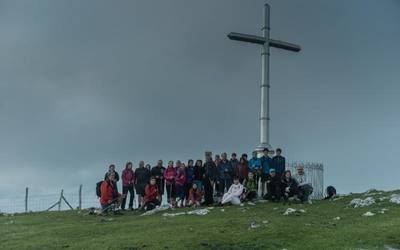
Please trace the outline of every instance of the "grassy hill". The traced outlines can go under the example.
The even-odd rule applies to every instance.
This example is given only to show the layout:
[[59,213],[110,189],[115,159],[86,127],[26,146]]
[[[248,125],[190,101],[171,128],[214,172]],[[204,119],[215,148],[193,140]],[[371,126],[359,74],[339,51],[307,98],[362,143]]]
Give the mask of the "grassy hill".
[[[254,205],[219,207],[215,207],[206,215],[181,215],[173,217],[165,217],[162,213],[174,213],[192,210],[188,209],[167,210],[150,216],[139,216],[139,212],[127,212],[123,215],[119,215],[103,217],[88,215],[86,211],[45,212],[7,216],[0,216],[0,249],[163,249],[350,249],[400,249],[400,205],[391,203],[387,199],[380,201],[379,197],[386,197],[398,192],[376,192],[369,194],[355,194],[332,201],[319,201],[307,205],[297,204],[286,205],[267,202]],[[353,198],[365,198],[370,196],[376,198],[376,203],[367,207],[355,208],[348,205]],[[289,208],[305,211],[287,215],[282,215]],[[361,215],[369,211],[375,213],[375,216],[367,217]],[[381,213],[383,207],[388,210]]]

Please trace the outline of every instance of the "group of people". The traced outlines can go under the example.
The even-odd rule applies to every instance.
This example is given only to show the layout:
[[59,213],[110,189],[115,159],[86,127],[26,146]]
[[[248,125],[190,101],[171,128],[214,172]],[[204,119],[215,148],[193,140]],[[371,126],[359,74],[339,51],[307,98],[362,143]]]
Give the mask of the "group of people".
[[309,198],[313,190],[312,185],[302,166],[297,167],[297,173],[292,177],[291,171],[285,169],[286,165],[285,159],[282,155],[282,150],[278,148],[272,159],[269,155],[270,151],[265,147],[262,158],[257,157],[257,152],[253,152],[251,159],[244,153],[238,160],[236,153],[232,153],[229,160],[226,153],[212,157],[212,153],[206,153],[206,160],[204,164],[201,160],[194,161],[190,159],[186,164],[180,161],[169,161],[167,167],[163,167],[163,160],[158,160],[157,165],[151,168],[149,164],[145,166],[144,161],[140,161],[137,169],[133,170],[133,164],[128,162],[121,174],[122,186],[122,195],[118,190],[119,174],[115,169],[115,165],[110,165],[103,181],[97,184],[96,192],[100,199],[102,210],[106,212],[112,206],[125,210],[127,199],[129,194],[128,209],[133,210],[135,190],[138,197],[138,208],[148,211],[161,205],[164,193],[166,192],[168,204],[172,207],[181,207],[186,206],[197,207],[202,205],[207,206],[217,203],[223,206],[228,203],[239,204],[244,201],[252,201],[256,199],[265,199],[277,202],[282,200],[297,199],[301,202],[311,202]]

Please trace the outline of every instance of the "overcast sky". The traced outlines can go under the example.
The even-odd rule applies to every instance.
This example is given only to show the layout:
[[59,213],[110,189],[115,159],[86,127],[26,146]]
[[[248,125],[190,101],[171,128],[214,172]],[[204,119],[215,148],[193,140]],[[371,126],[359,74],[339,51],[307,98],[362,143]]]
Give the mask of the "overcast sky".
[[[153,164],[157,159],[172,160],[203,157],[204,151],[250,153],[259,142],[259,113],[261,69],[260,47],[227,40],[226,33],[234,31],[261,35],[262,9],[264,1],[223,0],[145,0],[91,1],[65,0],[11,1],[0,0],[0,195],[22,193],[26,185],[36,193],[57,191],[62,188],[75,190],[80,183],[93,192],[95,182],[101,178],[110,163],[115,163],[119,171],[128,159],[136,165],[142,159]],[[400,108],[400,0],[350,0],[323,1],[317,0],[289,1],[271,0],[271,37],[299,44],[304,48],[299,54],[271,48],[271,145],[281,148],[289,161],[323,161],[325,168],[325,184],[335,185],[340,192],[363,191],[370,188],[390,189],[399,188]]]

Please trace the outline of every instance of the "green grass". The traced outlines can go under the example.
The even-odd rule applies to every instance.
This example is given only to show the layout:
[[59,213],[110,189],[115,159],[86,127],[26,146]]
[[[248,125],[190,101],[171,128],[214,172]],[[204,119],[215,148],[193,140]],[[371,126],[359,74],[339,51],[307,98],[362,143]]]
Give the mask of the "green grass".
[[[166,211],[150,216],[141,216],[136,212],[127,212],[123,215],[102,217],[89,215],[84,211],[52,212],[43,212],[10,216],[0,216],[0,249],[185,249],[368,249],[383,249],[387,246],[400,249],[400,205],[393,204],[386,200],[364,208],[352,208],[348,206],[351,199],[364,196],[355,194],[336,201],[320,201],[305,205],[297,204],[287,205],[272,203],[258,203],[254,206],[247,204],[243,207],[234,206],[224,207],[226,212],[222,212],[220,207],[216,207],[206,216],[190,215],[183,215],[169,218],[161,215]],[[306,213],[284,216],[283,213],[288,207],[306,210]],[[383,208],[390,209],[384,214],[377,213],[374,217],[366,217],[360,216],[367,211],[376,212]],[[254,229],[248,229],[252,222],[260,223],[261,227]],[[393,192],[373,196],[376,198],[389,195]],[[171,213],[183,211],[178,209],[173,211],[169,210],[165,212]],[[332,220],[338,216],[342,219]]]

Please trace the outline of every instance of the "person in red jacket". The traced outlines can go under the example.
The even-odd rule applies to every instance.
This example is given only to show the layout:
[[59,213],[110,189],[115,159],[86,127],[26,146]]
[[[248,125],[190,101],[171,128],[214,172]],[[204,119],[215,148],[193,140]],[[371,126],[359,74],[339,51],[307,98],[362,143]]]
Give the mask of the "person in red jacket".
[[128,191],[130,195],[129,204],[129,209],[133,211],[134,192],[135,174],[133,170],[132,169],[132,162],[127,162],[125,168],[122,173],[121,177],[122,177],[122,190],[123,197],[121,207],[122,210],[125,210],[125,206],[127,198],[128,193]]
[[202,194],[201,190],[199,190],[196,183],[194,183],[193,182],[192,187],[189,192],[189,206],[196,207],[200,206],[202,198]]
[[167,195],[167,201],[172,207],[175,206],[176,191],[175,190],[175,182],[177,174],[176,170],[174,167],[174,162],[169,160],[167,169],[164,172],[164,177],[166,185]]
[[145,188],[144,199],[144,204],[143,209],[147,211],[151,210],[161,205],[161,197],[158,190],[158,186],[156,184],[156,178],[154,177],[152,177],[149,184],[147,184]]
[[242,157],[240,160],[239,164],[236,166],[235,171],[235,176],[238,177],[241,184],[243,183],[244,179],[247,179],[248,175],[248,166],[247,161],[246,159]]
[[114,204],[118,208],[121,201],[121,194],[118,193],[117,188],[115,182],[115,174],[111,172],[107,174],[106,179],[106,180],[102,182],[100,189],[101,191],[100,202],[102,210],[102,213],[107,213]]

